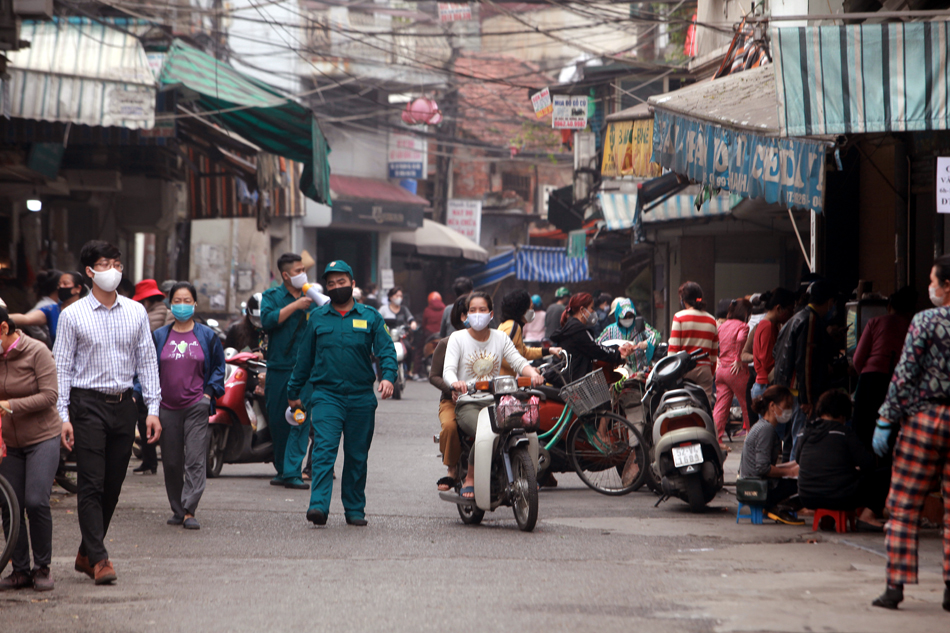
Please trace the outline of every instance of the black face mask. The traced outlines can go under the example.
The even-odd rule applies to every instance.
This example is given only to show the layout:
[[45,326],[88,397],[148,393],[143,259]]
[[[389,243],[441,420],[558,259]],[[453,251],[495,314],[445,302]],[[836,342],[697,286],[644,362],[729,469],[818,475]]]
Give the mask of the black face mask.
[[327,294],[333,304],[338,305],[346,304],[352,298],[353,290],[353,286],[342,286],[327,291]]
[[60,302],[65,302],[73,296],[73,292],[74,288],[70,287],[70,288],[57,288],[58,298]]

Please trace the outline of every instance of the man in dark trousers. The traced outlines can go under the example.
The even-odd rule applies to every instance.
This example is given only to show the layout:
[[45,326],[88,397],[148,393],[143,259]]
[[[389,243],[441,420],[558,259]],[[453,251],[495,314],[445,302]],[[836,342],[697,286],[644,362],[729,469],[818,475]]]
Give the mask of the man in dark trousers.
[[271,485],[300,489],[310,488],[302,479],[302,468],[309,439],[307,425],[292,426],[286,421],[285,414],[287,406],[287,386],[296,358],[296,348],[302,341],[310,311],[315,307],[310,298],[302,294],[302,287],[307,282],[304,264],[300,255],[285,252],[276,262],[283,284],[265,291],[261,300],[261,324],[268,337],[267,359],[267,372],[265,384],[265,399],[274,455],[274,464],[277,474],[271,481]]
[[114,246],[104,241],[89,241],[82,247],[80,258],[86,275],[93,279],[92,292],[60,314],[53,354],[56,360],[59,393],[57,407],[63,422],[63,442],[76,455],[78,486],[78,517],[82,539],[74,569],[93,578],[97,585],[114,583],[116,575],[104,543],[111,519],[117,504],[131,454],[137,417],[137,407],[132,396],[133,376],[138,376],[148,414],[146,419],[147,441],[152,444],[158,441],[162,429],[158,416],[161,397],[156,354],[145,307],[116,293],[122,277],[121,252]]
[[373,308],[356,302],[351,298],[354,285],[352,268],[341,259],[329,263],[325,270],[324,279],[329,302],[313,311],[298,349],[296,364],[287,390],[290,407],[301,407],[301,399],[307,384],[312,388],[311,405],[314,435],[312,489],[307,519],[316,525],[326,525],[331,497],[333,467],[343,436],[344,464],[340,485],[347,525],[365,526],[365,490],[368,454],[374,431],[377,400],[373,390],[376,377],[372,358],[378,361],[382,376],[378,391],[384,399],[391,397],[398,369],[395,348],[381,315]]

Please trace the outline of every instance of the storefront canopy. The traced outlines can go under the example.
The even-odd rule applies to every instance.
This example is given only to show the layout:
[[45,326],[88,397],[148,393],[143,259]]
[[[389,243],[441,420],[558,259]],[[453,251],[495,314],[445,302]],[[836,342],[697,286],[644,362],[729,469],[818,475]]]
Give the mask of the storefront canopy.
[[3,82],[2,114],[12,117],[92,126],[149,129],[154,125],[157,86],[142,44],[133,36],[100,23],[79,19],[23,23],[20,37],[30,42],[30,47],[7,53],[9,79]]
[[600,192],[599,197],[608,230],[621,230],[635,228],[638,223],[656,223],[680,220],[691,220],[725,216],[731,213],[733,204],[729,195],[715,196],[707,200],[697,209],[695,202],[698,191],[689,192],[689,189],[700,189],[696,186],[687,189],[687,193],[670,196],[644,210],[638,205],[638,193],[622,193]]
[[520,246],[517,252],[516,261],[516,276],[518,280],[551,283],[575,283],[589,280],[588,265],[587,257],[569,257],[565,247]]
[[947,64],[950,51],[950,40],[947,21],[936,21],[772,29],[771,36],[777,92],[779,127],[783,136],[799,136],[932,130],[950,130]]
[[165,85],[177,85],[189,96],[193,96],[209,118],[225,128],[233,131],[270,153],[302,163],[304,167],[300,186],[303,193],[312,199],[329,205],[331,200],[329,179],[328,144],[311,110],[303,106],[264,83],[236,71],[233,67],[179,41],[174,40],[160,75],[160,82]]
[[489,259],[488,252],[478,244],[449,227],[425,218],[422,228],[412,231],[392,233],[392,245],[401,245],[410,247],[414,252],[420,255],[451,258],[460,258],[483,263]]
[[778,138],[774,71],[766,66],[711,81],[698,83],[677,91],[651,97],[648,101],[654,106],[653,161],[693,181],[749,198],[759,198],[788,207],[811,209],[821,213],[823,206],[825,144],[820,141]]
[[502,280],[515,274],[516,251],[512,250],[493,257],[487,260],[484,264],[466,267],[460,273],[472,279],[475,287],[484,287],[497,283]]

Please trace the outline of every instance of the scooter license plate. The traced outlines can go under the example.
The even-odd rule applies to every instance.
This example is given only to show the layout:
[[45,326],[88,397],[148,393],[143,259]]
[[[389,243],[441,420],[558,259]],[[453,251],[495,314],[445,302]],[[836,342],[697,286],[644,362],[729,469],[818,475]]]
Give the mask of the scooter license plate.
[[704,462],[701,445],[699,444],[692,444],[687,446],[672,447],[672,454],[675,467],[679,468]]

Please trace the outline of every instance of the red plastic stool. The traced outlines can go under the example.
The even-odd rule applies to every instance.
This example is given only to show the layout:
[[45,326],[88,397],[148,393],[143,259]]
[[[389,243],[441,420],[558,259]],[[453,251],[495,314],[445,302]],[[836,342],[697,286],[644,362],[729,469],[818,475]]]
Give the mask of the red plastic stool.
[[818,509],[815,512],[813,522],[813,530],[818,532],[822,518],[829,517],[833,519],[835,523],[835,530],[838,534],[847,532],[849,527],[853,533],[856,529],[856,516],[854,511]]

